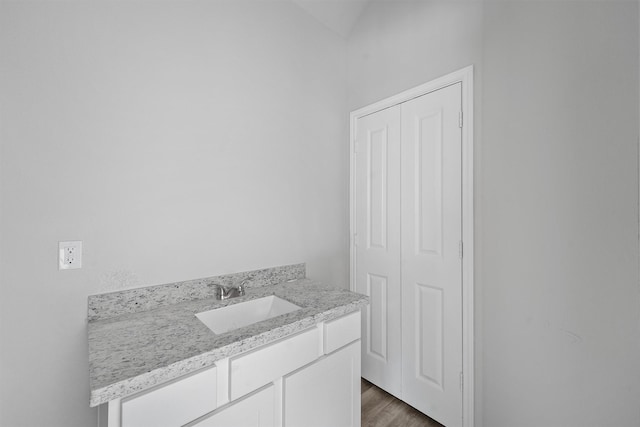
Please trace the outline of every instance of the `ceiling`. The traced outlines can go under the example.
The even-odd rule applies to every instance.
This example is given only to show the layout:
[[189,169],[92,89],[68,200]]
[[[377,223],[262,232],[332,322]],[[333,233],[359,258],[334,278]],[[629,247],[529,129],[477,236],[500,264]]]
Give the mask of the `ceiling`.
[[303,9],[321,23],[344,38],[350,34],[353,27],[369,0],[291,0],[296,4]]

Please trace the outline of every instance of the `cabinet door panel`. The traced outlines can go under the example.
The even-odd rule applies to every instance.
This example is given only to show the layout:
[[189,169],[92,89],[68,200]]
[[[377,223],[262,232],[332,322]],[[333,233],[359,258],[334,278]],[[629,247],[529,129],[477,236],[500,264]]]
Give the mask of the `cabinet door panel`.
[[187,427],[275,427],[275,387],[271,385],[243,399],[233,403],[226,407],[222,408],[210,415],[194,422]]
[[355,427],[360,425],[360,342],[356,341],[340,350],[327,356],[308,366],[284,378],[284,418],[286,427]]

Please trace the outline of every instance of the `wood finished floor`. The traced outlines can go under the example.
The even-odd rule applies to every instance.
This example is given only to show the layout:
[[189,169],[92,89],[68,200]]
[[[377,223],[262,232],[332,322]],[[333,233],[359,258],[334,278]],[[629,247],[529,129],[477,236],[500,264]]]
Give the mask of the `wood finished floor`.
[[412,407],[384,391],[366,380],[361,379],[361,395],[362,403],[361,410],[362,422],[361,427],[444,427],[439,423],[418,411]]

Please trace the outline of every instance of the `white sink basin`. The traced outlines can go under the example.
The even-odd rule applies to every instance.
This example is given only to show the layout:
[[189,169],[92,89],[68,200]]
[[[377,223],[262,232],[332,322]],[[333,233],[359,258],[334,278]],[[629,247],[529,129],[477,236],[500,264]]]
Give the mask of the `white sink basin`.
[[300,307],[274,295],[265,297],[231,305],[220,308],[207,311],[196,314],[196,317],[215,333],[220,334],[284,314],[298,310]]

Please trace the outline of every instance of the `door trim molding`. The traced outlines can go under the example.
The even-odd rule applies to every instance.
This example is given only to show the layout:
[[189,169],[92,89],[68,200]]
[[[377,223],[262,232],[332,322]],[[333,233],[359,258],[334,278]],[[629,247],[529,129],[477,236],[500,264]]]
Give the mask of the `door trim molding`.
[[474,323],[474,184],[473,157],[474,114],[473,85],[474,70],[472,65],[354,111],[350,113],[350,289],[355,292],[355,223],[355,140],[357,119],[456,83],[462,83],[462,104],[464,124],[462,130],[462,232],[464,247],[462,263],[463,360],[464,384],[462,397],[463,427],[474,427],[475,422],[474,409],[475,370],[474,361],[474,338],[475,334]]

